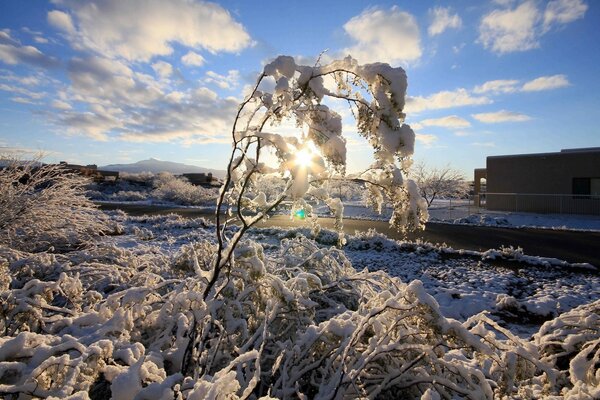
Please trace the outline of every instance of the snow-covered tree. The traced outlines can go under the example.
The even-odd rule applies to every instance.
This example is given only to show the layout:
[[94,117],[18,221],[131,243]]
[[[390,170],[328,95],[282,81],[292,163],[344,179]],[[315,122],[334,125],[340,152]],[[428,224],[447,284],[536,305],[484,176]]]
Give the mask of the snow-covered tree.
[[25,162],[14,160],[0,171],[0,243],[22,250],[33,251],[59,251],[68,250],[88,243],[108,229],[103,215],[85,195],[86,189],[89,179],[65,169],[59,165],[46,165],[35,161]]
[[412,167],[411,174],[418,186],[422,197],[427,201],[427,205],[430,206],[436,198],[462,198],[468,194],[469,186],[463,173],[455,169],[448,165],[440,168],[430,167],[423,162],[419,162]]
[[[345,154],[340,119],[324,105],[324,98],[344,98],[352,105],[361,131],[375,148],[375,163],[368,171],[349,177],[370,187],[375,203],[386,197],[396,206],[395,226],[418,225],[422,204],[415,183],[404,179],[414,137],[401,120],[406,83],[403,71],[381,64],[360,66],[350,58],[321,67],[298,67],[290,57],[280,57],[266,67],[256,87],[241,107],[233,130],[234,140],[226,185],[220,194],[219,209],[226,207],[232,214],[225,220],[218,216],[216,241],[207,240],[216,227],[203,220],[188,220],[177,216],[127,217],[123,212],[110,215],[130,237],[105,239],[92,248],[84,248],[65,254],[32,254],[12,247],[20,242],[0,242],[0,396],[4,398],[93,399],[264,399],[419,398],[424,399],[597,398],[600,393],[600,301],[581,307],[545,324],[531,340],[519,338],[484,311],[461,322],[443,315],[442,309],[420,281],[405,282],[382,271],[356,270],[342,249],[322,246],[303,236],[281,238],[278,248],[265,252],[260,244],[242,235],[287,197],[310,211],[306,196],[324,200],[341,220],[342,203],[328,194],[327,181],[344,177]],[[265,131],[271,120],[278,121],[290,115],[308,130],[296,138]],[[373,231],[350,239],[350,245],[371,249],[382,245],[382,237]],[[274,181],[267,194],[259,188],[268,172],[279,175],[284,185]],[[18,187],[31,176],[12,175],[2,189]],[[275,94],[257,93],[262,81],[273,78]],[[266,149],[272,148],[279,160],[274,167],[264,163]],[[498,302],[510,306],[518,300],[499,296]],[[66,214],[63,203],[55,202],[49,206]],[[69,208],[78,205],[79,197],[67,201]],[[242,226],[229,224],[234,213]],[[142,239],[132,247],[132,235]],[[419,242],[414,247],[427,251]]]
[[[375,207],[380,209],[385,197],[394,208],[390,224],[400,230],[421,228],[427,217],[426,205],[415,182],[406,178],[414,148],[415,135],[412,129],[403,122],[407,80],[405,70],[380,63],[360,65],[350,57],[323,65],[310,66],[298,65],[291,56],[279,56],[265,67],[247,98],[241,103],[232,128],[233,149],[229,158],[226,177],[217,205],[217,229],[218,251],[205,296],[212,289],[221,272],[231,261],[234,250],[246,231],[266,216],[285,199],[294,201],[292,212],[302,207],[312,217],[314,229],[318,231],[317,220],[305,198],[311,198],[322,201],[330,208],[337,221],[340,243],[345,242],[342,230],[343,202],[328,192],[328,181],[345,176],[347,162],[346,141],[343,135],[341,115],[329,107],[329,103],[347,102],[356,120],[358,131],[373,147],[374,163],[365,171],[345,177],[366,184]],[[267,196],[257,183],[259,177],[266,174],[277,174],[285,180],[285,187],[275,195]],[[285,121],[291,121],[298,129],[298,135],[285,135],[276,133],[277,127]],[[243,225],[232,237],[227,237],[225,229],[235,219]],[[275,155],[276,163],[267,163],[268,152]],[[228,212],[225,222],[221,214],[226,208]],[[266,90],[268,86],[275,87],[271,92]]]

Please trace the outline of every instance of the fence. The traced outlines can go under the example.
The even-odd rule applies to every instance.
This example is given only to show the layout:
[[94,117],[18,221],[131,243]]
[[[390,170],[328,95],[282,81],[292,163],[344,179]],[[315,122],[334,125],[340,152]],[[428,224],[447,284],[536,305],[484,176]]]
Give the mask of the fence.
[[429,214],[431,219],[444,220],[452,220],[466,218],[472,215],[481,213],[481,209],[476,204],[472,198],[468,199],[436,199],[431,206],[428,207]]
[[600,215],[600,196],[596,195],[550,194],[533,194],[511,193],[486,193],[480,195],[480,205],[488,210],[518,212],[545,213],[570,214],[577,214]]

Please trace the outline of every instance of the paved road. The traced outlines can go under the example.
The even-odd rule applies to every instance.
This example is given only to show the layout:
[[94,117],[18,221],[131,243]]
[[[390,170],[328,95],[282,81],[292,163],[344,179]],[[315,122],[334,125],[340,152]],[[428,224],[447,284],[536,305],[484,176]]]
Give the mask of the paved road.
[[[600,232],[581,232],[534,229],[515,229],[428,223],[425,231],[411,234],[407,238],[411,240],[418,238],[433,243],[445,243],[453,248],[482,251],[503,246],[522,247],[526,255],[530,255],[556,258],[570,262],[586,262],[596,266],[600,266]],[[184,216],[213,218],[211,214],[196,209],[165,207],[122,205],[102,205],[101,209],[111,209],[120,208],[132,215],[176,213]],[[393,239],[404,239],[397,231],[390,229],[387,222],[344,219],[344,232],[366,231],[371,227]],[[308,226],[308,222],[291,220],[286,216],[274,216],[259,225],[263,227],[270,226],[291,227]],[[320,224],[326,228],[333,229],[333,219],[327,218],[320,218]]]

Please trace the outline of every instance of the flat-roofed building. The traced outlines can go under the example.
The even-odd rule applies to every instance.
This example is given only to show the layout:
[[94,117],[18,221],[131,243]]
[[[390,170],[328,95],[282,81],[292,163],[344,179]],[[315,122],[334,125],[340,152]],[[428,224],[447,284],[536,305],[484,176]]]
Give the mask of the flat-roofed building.
[[475,188],[480,177],[486,177],[487,192],[485,198],[486,207],[491,210],[554,213],[600,214],[600,148],[567,149],[552,153],[508,155],[487,157],[485,172],[481,169],[475,170]]

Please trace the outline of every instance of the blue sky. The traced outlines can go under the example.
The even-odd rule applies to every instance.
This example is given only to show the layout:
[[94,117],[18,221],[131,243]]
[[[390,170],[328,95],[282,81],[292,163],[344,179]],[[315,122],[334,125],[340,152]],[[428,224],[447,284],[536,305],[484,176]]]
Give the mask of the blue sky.
[[[407,121],[417,133],[415,159],[437,166],[450,164],[471,176],[473,168],[484,167],[487,155],[557,151],[563,148],[600,147],[598,119],[600,102],[600,3],[581,0],[521,1],[404,1],[400,2],[330,1],[224,1],[215,3],[186,0],[69,0],[41,1],[3,0],[0,4],[0,153],[46,151],[48,160],[103,164],[132,162],[151,157],[215,168],[224,168],[229,151],[229,131],[235,109],[265,63],[280,54],[291,55],[309,65],[325,50],[325,61],[351,54],[361,62],[383,61],[406,69],[408,77]],[[368,146],[349,128],[348,152],[350,171],[365,167],[370,163]]]

